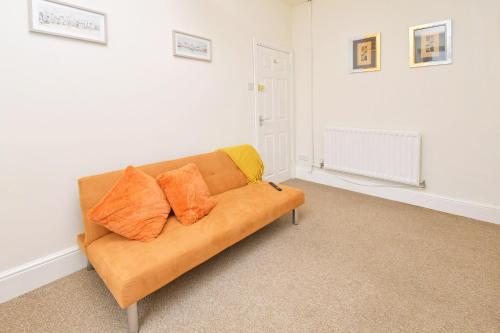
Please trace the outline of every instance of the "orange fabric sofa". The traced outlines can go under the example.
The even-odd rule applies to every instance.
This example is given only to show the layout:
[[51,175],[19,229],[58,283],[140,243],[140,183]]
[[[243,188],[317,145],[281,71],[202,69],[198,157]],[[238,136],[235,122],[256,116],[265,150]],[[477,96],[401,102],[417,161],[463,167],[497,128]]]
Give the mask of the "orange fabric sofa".
[[303,204],[305,199],[303,191],[282,185],[283,192],[277,191],[265,182],[253,184],[248,184],[246,177],[225,153],[219,151],[211,153],[143,166],[139,168],[154,177],[166,171],[173,170],[192,162],[198,166],[211,192],[217,199],[217,204],[210,214],[192,226],[181,225],[172,213],[158,238],[150,242],[132,241],[118,235],[88,220],[87,213],[106,193],[118,179],[123,171],[112,172],[79,179],[80,200],[85,232],[77,237],[79,246],[87,257],[90,267],[94,268],[114,297],[121,308],[127,309],[130,332],[138,332],[137,302],[208,259],[286,214],[293,211],[294,224],[296,209]]

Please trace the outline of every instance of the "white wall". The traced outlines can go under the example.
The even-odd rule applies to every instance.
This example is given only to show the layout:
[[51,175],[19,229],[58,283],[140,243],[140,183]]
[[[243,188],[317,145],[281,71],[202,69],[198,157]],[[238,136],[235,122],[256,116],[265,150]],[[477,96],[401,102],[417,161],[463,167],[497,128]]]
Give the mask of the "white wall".
[[[324,128],[334,126],[368,128],[415,130],[423,133],[423,174],[427,184],[426,193],[454,199],[488,205],[500,210],[500,101],[498,97],[500,83],[500,2],[496,0],[423,0],[419,1],[383,0],[313,0],[314,86],[314,102],[315,164],[322,158]],[[453,19],[454,49],[454,61],[452,65],[412,69],[408,65],[408,27],[449,18]],[[382,72],[349,74],[349,41],[352,37],[378,32],[382,33]],[[299,84],[307,79],[307,71],[311,69],[309,56],[301,52],[311,42],[303,32],[308,22],[309,3],[293,7],[293,49],[297,51],[295,59]],[[311,126],[305,121],[297,123],[297,156],[303,155],[311,157]],[[307,89],[302,86],[297,90],[297,119],[310,119],[310,97]],[[311,163],[298,160],[297,164],[307,168]]]
[[[75,236],[82,231],[76,182],[79,177],[122,168],[129,164],[139,165],[212,150],[225,145],[253,142],[254,121],[252,95],[246,87],[253,80],[252,38],[289,48],[291,43],[290,30],[290,7],[280,0],[151,0],[147,1],[71,0],[76,4],[108,13],[109,44],[105,46],[28,32],[27,1],[3,0],[0,24],[0,203],[1,243],[0,272],[75,245]],[[208,37],[213,40],[214,60],[211,64],[172,57],[171,42],[172,28]]]
[[309,164],[301,159],[311,159],[311,146],[312,136],[310,130],[312,128],[311,105],[311,52],[311,42],[310,3],[304,3],[292,7],[292,41],[294,56],[294,60],[295,110],[295,122],[296,138],[295,143],[297,166],[302,166]]

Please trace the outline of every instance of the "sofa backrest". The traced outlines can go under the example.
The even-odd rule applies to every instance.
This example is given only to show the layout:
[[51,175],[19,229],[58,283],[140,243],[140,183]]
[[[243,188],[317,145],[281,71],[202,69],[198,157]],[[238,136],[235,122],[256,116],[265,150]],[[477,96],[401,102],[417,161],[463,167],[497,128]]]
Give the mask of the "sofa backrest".
[[[246,177],[228,156],[222,152],[219,151],[180,159],[141,166],[140,169],[155,178],[161,173],[179,168],[189,163],[195,163],[198,167],[206,182],[212,195],[216,195],[246,185],[247,181]],[[80,201],[85,233],[85,239],[84,243],[85,247],[94,241],[109,233],[109,230],[91,221],[87,217],[87,212],[98,203],[101,199],[111,188],[124,172],[121,170],[83,178],[78,181],[79,185]]]

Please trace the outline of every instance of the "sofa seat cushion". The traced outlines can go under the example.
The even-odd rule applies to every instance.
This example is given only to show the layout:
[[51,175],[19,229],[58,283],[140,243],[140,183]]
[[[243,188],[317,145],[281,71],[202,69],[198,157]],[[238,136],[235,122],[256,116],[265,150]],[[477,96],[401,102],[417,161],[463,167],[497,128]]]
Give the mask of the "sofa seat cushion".
[[211,213],[195,224],[190,226],[181,225],[174,216],[170,218],[159,237],[148,243],[129,240],[116,234],[109,234],[95,241],[86,248],[88,258],[121,307],[125,308],[145,297],[196,266],[304,203],[304,192],[283,185],[283,192],[278,192],[266,183],[256,183],[225,192],[216,196],[218,203]]

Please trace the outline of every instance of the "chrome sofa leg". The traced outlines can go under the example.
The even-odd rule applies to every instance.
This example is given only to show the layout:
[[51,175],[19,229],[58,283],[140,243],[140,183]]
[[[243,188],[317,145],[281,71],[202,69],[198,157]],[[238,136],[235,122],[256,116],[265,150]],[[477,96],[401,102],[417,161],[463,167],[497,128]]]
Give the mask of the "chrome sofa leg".
[[87,260],[87,268],[86,266],[87,271],[93,271],[94,269],[94,268],[91,263]]
[[128,333],[138,333],[139,331],[139,323],[138,316],[137,303],[135,303],[131,305],[126,309],[127,313],[128,329]]
[[298,213],[298,209],[294,209],[292,212],[292,222],[294,225],[298,225],[299,223]]

